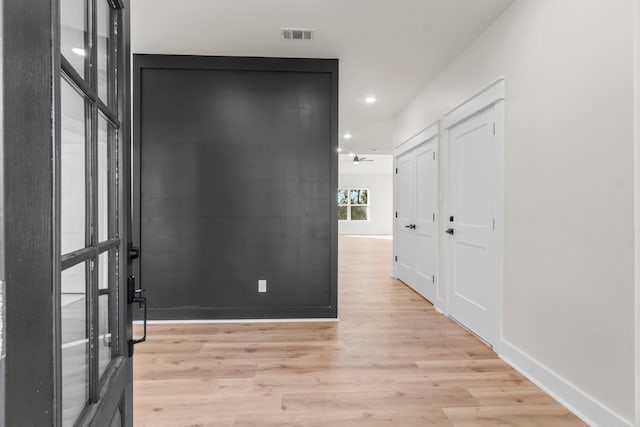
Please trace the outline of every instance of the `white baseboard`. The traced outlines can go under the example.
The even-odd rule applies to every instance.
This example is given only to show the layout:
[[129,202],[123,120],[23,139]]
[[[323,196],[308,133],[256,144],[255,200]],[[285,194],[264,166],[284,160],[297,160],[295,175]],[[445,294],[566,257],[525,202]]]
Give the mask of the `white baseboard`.
[[[339,322],[339,318],[308,318],[292,319],[286,318],[288,319],[223,319],[209,320],[205,319],[201,320],[150,320],[146,323],[150,325],[157,324],[236,324],[240,323],[244,324],[257,323],[304,323],[327,322]],[[139,325],[145,323],[142,321],[133,321],[133,324]]]
[[619,416],[587,394],[528,355],[508,342],[502,340],[497,348],[498,356],[510,365],[589,425],[593,427],[634,427],[633,422],[624,419]]

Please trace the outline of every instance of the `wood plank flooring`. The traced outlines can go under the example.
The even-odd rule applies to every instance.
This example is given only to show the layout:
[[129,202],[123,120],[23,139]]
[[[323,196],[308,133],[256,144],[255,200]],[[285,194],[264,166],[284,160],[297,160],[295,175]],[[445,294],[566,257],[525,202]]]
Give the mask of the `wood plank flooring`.
[[380,239],[343,236],[340,240],[339,261],[339,322],[294,323],[150,325],[148,342],[135,348],[134,373],[135,426],[172,426],[368,426],[453,426],[457,427],[506,426],[581,426],[585,424],[502,361],[487,347],[465,330],[433,309],[432,305],[397,280],[390,278],[392,241]]

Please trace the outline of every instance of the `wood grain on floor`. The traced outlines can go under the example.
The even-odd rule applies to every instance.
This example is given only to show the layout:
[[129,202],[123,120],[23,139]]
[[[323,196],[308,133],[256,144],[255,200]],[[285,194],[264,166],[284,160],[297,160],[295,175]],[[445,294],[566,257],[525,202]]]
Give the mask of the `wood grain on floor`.
[[392,244],[390,240],[341,236],[339,255],[339,322],[290,323],[150,325],[148,342],[137,347],[134,359],[134,424],[139,427],[186,426],[368,426],[471,426],[585,426],[581,421],[496,356],[493,351],[460,326],[435,311],[431,304],[400,282],[390,277]]

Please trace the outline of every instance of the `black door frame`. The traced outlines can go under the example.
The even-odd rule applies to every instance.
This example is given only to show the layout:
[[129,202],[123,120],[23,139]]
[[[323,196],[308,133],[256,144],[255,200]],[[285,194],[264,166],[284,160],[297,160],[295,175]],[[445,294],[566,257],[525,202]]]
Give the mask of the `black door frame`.
[[[3,0],[3,64],[4,156],[4,227],[6,294],[6,397],[4,414],[6,425],[59,425],[61,408],[55,403],[60,401],[61,385],[56,383],[58,365],[56,345],[57,311],[59,284],[60,258],[55,247],[58,219],[56,215],[55,184],[57,180],[56,147],[61,134],[56,129],[60,113],[53,102],[59,95],[60,64],[59,59],[58,1],[45,2],[34,0]],[[121,33],[123,49],[119,53],[124,77],[119,88],[122,101],[120,105],[123,142],[121,173],[122,186],[130,189],[130,75],[129,1],[125,0]],[[132,426],[132,361],[126,357],[118,362],[110,382],[127,382],[126,398],[121,402],[119,397],[102,396],[99,403],[91,406],[87,412],[95,425],[107,425],[114,408],[124,405],[123,425]],[[125,298],[119,298],[119,312],[128,319],[120,335],[119,348],[126,349],[131,335],[131,310]],[[123,197],[123,214],[130,215],[130,197]],[[121,279],[120,292],[126,296],[126,279]],[[131,230],[128,226],[121,238],[126,243]]]

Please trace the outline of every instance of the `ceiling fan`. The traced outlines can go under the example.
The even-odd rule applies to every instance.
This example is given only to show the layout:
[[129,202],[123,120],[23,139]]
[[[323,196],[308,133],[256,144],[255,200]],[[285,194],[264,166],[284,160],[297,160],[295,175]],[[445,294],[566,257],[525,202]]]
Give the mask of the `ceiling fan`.
[[362,156],[354,155],[352,160],[344,161],[342,162],[348,162],[356,164],[358,164],[361,162],[372,162],[375,160],[371,159],[367,159],[367,158]]

